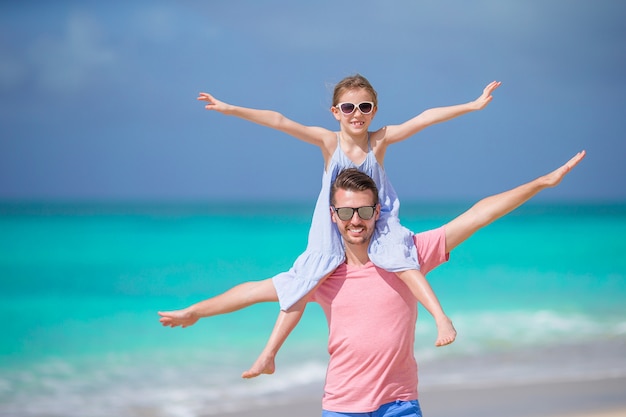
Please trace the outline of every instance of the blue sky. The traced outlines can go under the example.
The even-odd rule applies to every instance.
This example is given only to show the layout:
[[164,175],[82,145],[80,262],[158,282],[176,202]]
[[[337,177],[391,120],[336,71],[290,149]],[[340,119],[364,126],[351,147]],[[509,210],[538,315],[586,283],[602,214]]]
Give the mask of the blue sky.
[[402,200],[472,200],[527,181],[559,165],[582,148],[588,151],[587,159],[558,188],[542,194],[544,199],[626,201],[626,3],[617,0],[443,1],[410,0],[343,2],[331,1],[303,2],[242,0],[101,2],[59,1],[0,2],[0,200],[132,200],[205,201],[247,199],[314,201],[319,191],[323,162],[319,149],[258,125],[204,110],[195,97],[202,90],[233,104],[276,110],[301,123],[338,128],[328,110],[333,84],[348,74],[361,73],[370,80],[379,93],[379,111],[372,126],[399,123],[430,107],[462,103],[476,98],[490,80],[503,81],[488,109],[430,128],[388,150],[385,167]]

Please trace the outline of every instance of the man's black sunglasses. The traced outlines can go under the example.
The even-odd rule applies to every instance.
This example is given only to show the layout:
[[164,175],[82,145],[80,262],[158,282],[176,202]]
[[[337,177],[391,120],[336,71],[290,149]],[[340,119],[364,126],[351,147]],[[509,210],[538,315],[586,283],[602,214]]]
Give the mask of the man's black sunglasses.
[[345,221],[351,220],[356,210],[360,218],[364,220],[368,220],[372,218],[375,212],[376,205],[371,206],[365,206],[356,208],[346,207],[342,207],[338,208],[334,207],[333,208],[340,220]]

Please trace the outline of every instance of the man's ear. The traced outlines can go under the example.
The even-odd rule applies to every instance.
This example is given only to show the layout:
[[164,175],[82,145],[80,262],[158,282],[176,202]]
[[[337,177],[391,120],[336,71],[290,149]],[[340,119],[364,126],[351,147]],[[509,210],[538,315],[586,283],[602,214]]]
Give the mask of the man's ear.
[[376,209],[375,220],[378,220],[380,216],[381,206],[379,202],[376,206]]
[[333,223],[336,223],[336,220],[334,216],[335,211],[334,211],[332,207],[329,207],[330,212],[331,220]]

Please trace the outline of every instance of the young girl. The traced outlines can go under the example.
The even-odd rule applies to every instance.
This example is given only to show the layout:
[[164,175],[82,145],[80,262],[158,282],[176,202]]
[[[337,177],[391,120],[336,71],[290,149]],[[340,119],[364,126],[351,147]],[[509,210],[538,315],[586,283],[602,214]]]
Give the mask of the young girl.
[[[198,99],[207,102],[206,109],[237,117],[284,132],[296,138],[318,146],[321,150],[324,160],[322,187],[314,212],[306,251],[296,259],[291,269],[268,280],[241,284],[218,296],[181,310],[159,313],[163,326],[189,326],[200,318],[233,311],[255,303],[271,300],[278,294],[281,311],[273,332],[264,351],[244,377],[252,377],[264,373],[274,373],[274,355],[300,319],[308,297],[319,284],[344,261],[345,255],[342,240],[329,214],[329,190],[338,172],[349,167],[356,167],[374,179],[379,190],[381,212],[368,254],[374,265],[395,273],[409,287],[416,298],[434,318],[438,329],[437,346],[447,345],[455,340],[456,332],[451,322],[444,312],[429,284],[420,272],[412,232],[402,226],[399,221],[399,200],[384,171],[384,157],[388,146],[406,139],[428,126],[446,121],[469,112],[483,109],[492,99],[492,92],[501,85],[496,80],[485,87],[480,97],[465,104],[430,109],[399,125],[386,126],[370,133],[369,128],[377,110],[377,94],[367,79],[358,74],[344,79],[335,86],[331,111],[339,125],[339,132],[334,132],[320,127],[304,126],[274,111],[252,109],[227,104],[206,93],[200,93]],[[353,210],[334,207],[340,217],[351,218],[356,215],[369,220],[375,211],[368,206]]]

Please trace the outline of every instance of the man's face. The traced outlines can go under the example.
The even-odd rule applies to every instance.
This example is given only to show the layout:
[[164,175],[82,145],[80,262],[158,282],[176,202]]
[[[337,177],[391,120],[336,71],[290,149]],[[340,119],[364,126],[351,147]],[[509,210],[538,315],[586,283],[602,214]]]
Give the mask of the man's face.
[[[335,211],[331,208],[332,221],[337,224],[338,229],[346,245],[360,245],[364,244],[369,245],[370,240],[375,228],[375,221],[379,218],[380,210],[379,204],[377,205],[373,216],[367,220],[362,219],[355,210],[350,219],[345,221],[340,219]],[[340,208],[345,207],[356,208],[374,205],[374,196],[372,190],[362,191],[347,191],[339,188],[335,195],[335,207]]]

